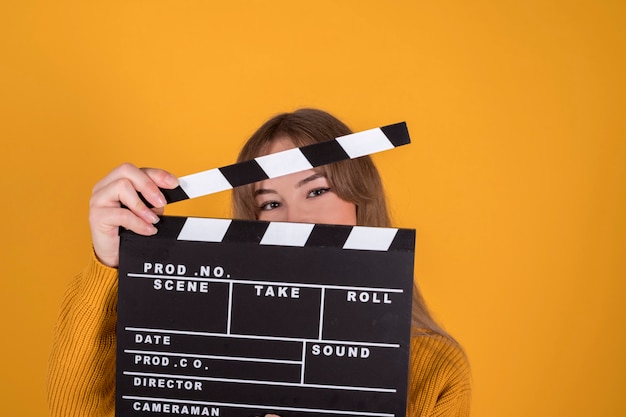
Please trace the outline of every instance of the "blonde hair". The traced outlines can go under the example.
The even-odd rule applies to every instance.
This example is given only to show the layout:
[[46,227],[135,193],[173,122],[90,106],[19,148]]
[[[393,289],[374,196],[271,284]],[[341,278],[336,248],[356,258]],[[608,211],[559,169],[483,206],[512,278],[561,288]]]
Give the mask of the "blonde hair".
[[[369,155],[360,158],[336,162],[320,167],[327,178],[330,186],[339,197],[357,206],[357,225],[380,227],[390,227],[391,223],[382,182],[377,169]],[[348,126],[327,112],[316,109],[305,108],[289,113],[278,114],[267,121],[248,139],[239,154],[237,162],[244,162],[266,154],[273,140],[286,136],[298,147],[326,141],[352,133]],[[436,333],[454,340],[433,319],[426,306],[418,286],[414,282],[413,291],[412,324],[414,334],[427,334]],[[255,220],[258,213],[254,197],[254,185],[250,184],[234,188],[232,196],[233,212],[235,218]]]

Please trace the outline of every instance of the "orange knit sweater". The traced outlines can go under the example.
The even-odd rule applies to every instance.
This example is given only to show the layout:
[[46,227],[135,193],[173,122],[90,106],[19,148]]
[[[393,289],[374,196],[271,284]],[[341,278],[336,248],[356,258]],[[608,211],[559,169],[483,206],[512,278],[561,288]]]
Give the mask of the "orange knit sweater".
[[[65,295],[55,332],[48,370],[47,393],[51,417],[89,416],[94,417],[113,417],[115,406],[115,338],[117,294],[117,270],[102,265],[93,257],[83,272],[72,281]],[[468,416],[470,399],[470,374],[468,362],[463,352],[455,343],[440,335],[421,332],[426,334],[412,337],[411,342],[410,371],[407,416]]]

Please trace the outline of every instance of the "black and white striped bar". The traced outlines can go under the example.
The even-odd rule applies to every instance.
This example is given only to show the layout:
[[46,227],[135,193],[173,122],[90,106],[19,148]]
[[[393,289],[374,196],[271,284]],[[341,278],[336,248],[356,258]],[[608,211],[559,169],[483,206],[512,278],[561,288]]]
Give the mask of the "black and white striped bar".
[[172,190],[162,190],[167,202],[171,203],[231,189],[235,187],[302,171],[335,162],[352,159],[387,150],[410,143],[410,139],[405,121],[398,123],[351,134],[323,142],[259,157],[252,160],[181,177],[179,187]]
[[331,225],[285,222],[270,222],[209,218],[166,216],[157,225],[159,229],[159,236],[163,238],[172,238],[179,241],[220,243],[225,242],[253,243],[263,246],[276,246],[291,247],[322,246],[349,250],[378,251],[400,250],[409,251],[414,250],[414,230],[408,229],[356,226]]

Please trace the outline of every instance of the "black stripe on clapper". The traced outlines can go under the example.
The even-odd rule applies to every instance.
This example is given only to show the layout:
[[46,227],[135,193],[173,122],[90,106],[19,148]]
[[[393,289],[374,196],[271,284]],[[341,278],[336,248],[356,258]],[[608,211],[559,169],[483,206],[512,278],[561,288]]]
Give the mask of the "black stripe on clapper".
[[240,220],[233,220],[230,224],[222,242],[239,242],[259,244],[262,239],[269,225],[269,222]]
[[[190,198],[180,186],[175,187],[177,188],[171,189],[165,189],[161,188],[159,189],[163,195],[165,199],[167,204],[190,199]],[[145,198],[141,193],[137,193],[142,202],[149,208],[155,207],[148,201]],[[122,207],[127,207],[123,205]]]
[[220,168],[219,169],[233,187],[235,187],[260,181],[270,178],[268,176],[255,160],[251,160],[239,163]]
[[341,248],[343,246],[352,230],[352,226],[331,225],[318,225],[316,224],[311,233],[306,243],[306,246],[325,247],[337,247]]
[[380,128],[392,144],[396,147],[408,144],[410,143],[410,138],[407,126],[405,122],[398,123],[381,127]]
[[340,161],[349,159],[349,156],[336,140],[332,140],[326,142],[305,146],[300,148],[302,153],[311,164],[311,165],[315,167]]
[[160,231],[155,235],[151,237],[154,239],[175,239],[179,236],[181,231],[187,220],[187,217],[175,216],[160,216],[160,221],[154,225]]
[[416,233],[414,229],[398,229],[396,235],[389,248],[389,251],[413,251],[415,248]]
[[[189,199],[189,197],[181,187],[179,186],[173,189],[161,189],[165,198],[167,203],[181,201]],[[140,193],[140,197],[144,203],[147,203],[149,207],[152,207],[145,199]]]

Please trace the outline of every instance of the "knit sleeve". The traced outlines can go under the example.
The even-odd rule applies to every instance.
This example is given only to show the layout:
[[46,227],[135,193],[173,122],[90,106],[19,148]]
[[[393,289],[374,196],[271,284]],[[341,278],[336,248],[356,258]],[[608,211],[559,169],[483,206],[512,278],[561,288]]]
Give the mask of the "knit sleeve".
[[409,377],[407,416],[414,417],[465,417],[470,415],[471,383],[471,377],[469,364],[466,355],[458,344],[446,337],[435,334],[424,334],[412,337]]
[[84,270],[72,280],[64,296],[60,313],[55,329],[48,369],[47,388],[47,397],[51,417],[71,417],[75,416],[110,417],[114,416],[115,394],[115,334],[117,314],[117,270],[103,265],[92,254],[92,258]]

